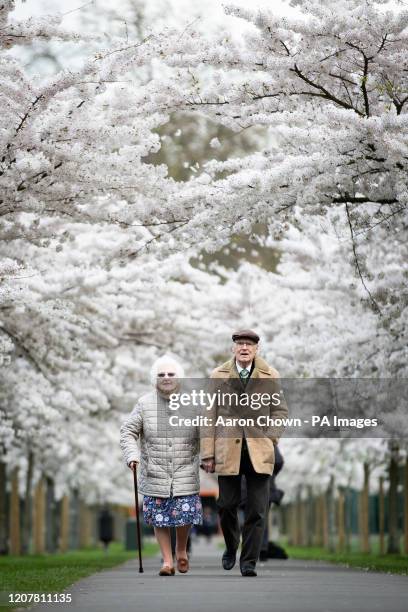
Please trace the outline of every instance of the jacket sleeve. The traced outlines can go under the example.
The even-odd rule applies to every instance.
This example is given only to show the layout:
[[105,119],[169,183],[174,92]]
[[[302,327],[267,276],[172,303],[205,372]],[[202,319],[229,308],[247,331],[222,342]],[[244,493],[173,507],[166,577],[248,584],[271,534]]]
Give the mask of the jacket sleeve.
[[206,426],[201,429],[200,438],[200,450],[201,460],[213,458],[215,457],[215,440],[214,435],[210,432],[211,426]]
[[140,463],[140,437],[143,427],[143,419],[142,408],[140,404],[138,404],[129,416],[122,424],[120,430],[120,445],[125,461],[128,466],[133,461]]
[[[273,370],[274,386],[273,393],[279,393],[279,404],[275,405],[271,404],[270,409],[270,417],[275,420],[278,419],[287,419],[288,415],[288,409],[287,404],[282,391],[280,383],[280,378],[279,373],[275,370]],[[275,445],[277,445],[281,436],[282,436],[285,426],[283,425],[269,426],[268,433],[268,437],[270,437]]]
[[[208,406],[204,406],[203,414],[207,419],[207,425],[200,426],[200,452],[201,460],[213,458],[215,457],[215,425],[217,413],[215,406],[208,410]],[[216,381],[213,380],[213,375],[212,375],[208,386],[208,390],[210,393],[216,390]]]

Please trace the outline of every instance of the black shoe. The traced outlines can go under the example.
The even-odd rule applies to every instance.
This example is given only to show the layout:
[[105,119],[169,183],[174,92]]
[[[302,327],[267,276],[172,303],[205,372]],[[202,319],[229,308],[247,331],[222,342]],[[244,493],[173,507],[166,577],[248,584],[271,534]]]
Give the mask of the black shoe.
[[223,554],[222,559],[222,565],[225,570],[231,570],[235,566],[236,560],[236,552],[230,552],[226,550]]
[[241,572],[242,576],[249,577],[256,577],[257,575],[257,573],[254,567],[249,565],[245,566],[241,566]]

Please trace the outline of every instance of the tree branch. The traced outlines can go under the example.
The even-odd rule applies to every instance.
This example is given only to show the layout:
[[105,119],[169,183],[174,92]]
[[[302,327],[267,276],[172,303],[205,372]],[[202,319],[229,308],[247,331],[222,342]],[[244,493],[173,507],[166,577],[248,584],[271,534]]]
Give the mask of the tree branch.
[[348,203],[346,202],[345,206],[352,244],[352,248],[354,257],[355,265],[357,271],[363,286],[369,297],[376,311],[381,315],[382,315],[381,309],[379,308],[378,304],[372,295],[365,282],[361,269],[357,254],[357,250],[355,241],[354,236],[354,232],[353,227],[351,221],[349,210]]
[[32,354],[30,350],[24,343],[21,339],[16,332],[12,332],[11,330],[6,328],[3,322],[0,327],[0,332],[2,332],[9,337],[18,348],[27,360],[33,365],[35,369],[39,372],[52,384],[55,383],[50,379],[47,371],[42,365]]
[[331,101],[348,110],[353,110],[358,115],[363,117],[365,115],[352,105],[342,100],[333,94],[330,93],[326,88],[319,84],[315,83],[305,75],[302,72],[298,67],[296,63],[295,66],[289,70],[296,73],[298,77],[310,86],[322,92],[323,97]]
[[387,204],[394,204],[399,202],[395,199],[387,199],[385,198],[376,200],[369,198],[365,196],[354,196],[356,197],[350,195],[346,192],[344,196],[337,197],[332,199],[332,203],[336,204],[359,203]]
[[354,234],[355,237],[368,232],[372,230],[379,225],[385,222],[389,219],[401,212],[405,210],[405,207],[402,207],[394,211],[390,214],[386,216],[382,219],[369,227],[367,229],[356,232]]

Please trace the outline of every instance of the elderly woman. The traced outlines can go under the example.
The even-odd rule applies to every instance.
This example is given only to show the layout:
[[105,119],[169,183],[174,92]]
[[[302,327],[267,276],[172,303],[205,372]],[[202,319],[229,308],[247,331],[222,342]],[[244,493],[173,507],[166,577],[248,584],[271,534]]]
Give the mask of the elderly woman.
[[169,396],[178,391],[183,372],[181,365],[174,359],[168,356],[163,356],[152,366],[151,377],[155,389],[142,396],[129,417],[122,425],[120,433],[120,444],[127,464],[132,470],[140,464],[139,491],[144,494],[143,503],[143,512],[145,523],[154,526],[154,531],[162,553],[163,565],[158,574],[162,576],[170,576],[175,574],[172,553],[170,527],[176,527],[176,559],[178,572],[187,573],[189,565],[186,547],[191,524],[202,524],[202,508],[199,494],[199,447],[198,438],[191,429],[189,432],[179,432],[169,424]]

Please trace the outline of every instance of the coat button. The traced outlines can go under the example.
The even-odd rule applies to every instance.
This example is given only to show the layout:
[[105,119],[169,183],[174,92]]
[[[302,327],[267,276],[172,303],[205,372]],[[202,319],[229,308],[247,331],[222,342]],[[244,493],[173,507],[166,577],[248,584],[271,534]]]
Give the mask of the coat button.
[[240,443],[240,439],[236,439],[235,441],[237,444]]
[[172,442],[170,441],[169,440],[168,446],[171,447],[172,446]]

